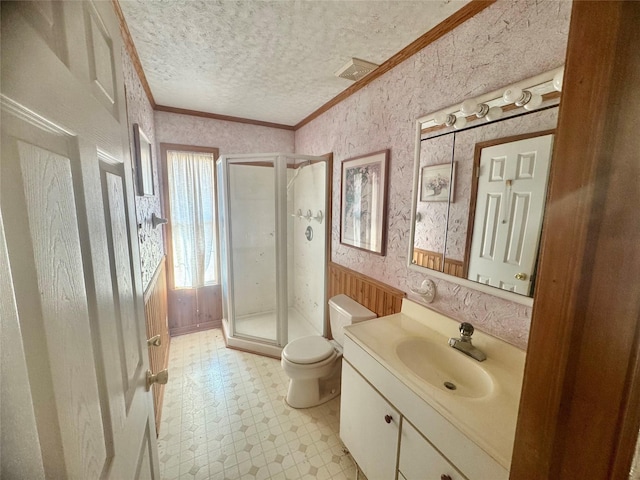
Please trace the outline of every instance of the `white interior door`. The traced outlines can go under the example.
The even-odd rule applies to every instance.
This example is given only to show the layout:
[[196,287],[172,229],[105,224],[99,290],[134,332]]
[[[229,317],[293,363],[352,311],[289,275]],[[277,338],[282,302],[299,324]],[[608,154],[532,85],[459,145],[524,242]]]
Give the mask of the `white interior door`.
[[531,290],[531,277],[534,272],[544,208],[549,167],[551,158],[553,135],[546,135],[488,147],[481,150],[476,207],[468,274],[469,279],[528,296]]
[[[21,343],[25,376],[8,378],[15,385],[2,385],[2,422],[16,417],[4,407],[4,400],[20,393],[25,414],[13,427],[36,433],[37,442],[11,449],[17,457],[10,466],[3,457],[2,473],[9,478],[27,478],[28,472],[42,472],[46,478],[95,479],[159,479],[156,438],[151,394],[145,388],[148,355],[145,335],[139,257],[136,235],[131,168],[128,147],[119,27],[111,2],[41,2],[2,2],[2,147],[0,169],[1,216],[7,245],[0,254],[8,260],[7,274],[11,276],[12,296],[3,295],[2,308],[18,321],[18,328],[12,328],[12,341]],[[3,428],[3,451],[14,439],[6,436]]]

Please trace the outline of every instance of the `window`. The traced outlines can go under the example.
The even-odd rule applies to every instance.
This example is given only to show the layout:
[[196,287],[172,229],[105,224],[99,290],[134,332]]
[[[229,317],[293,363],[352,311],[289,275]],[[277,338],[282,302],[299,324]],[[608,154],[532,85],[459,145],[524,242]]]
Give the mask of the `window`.
[[169,209],[169,217],[171,228],[171,251],[173,267],[174,288],[195,288],[218,283],[216,209],[215,158],[213,153],[167,150],[167,170]]

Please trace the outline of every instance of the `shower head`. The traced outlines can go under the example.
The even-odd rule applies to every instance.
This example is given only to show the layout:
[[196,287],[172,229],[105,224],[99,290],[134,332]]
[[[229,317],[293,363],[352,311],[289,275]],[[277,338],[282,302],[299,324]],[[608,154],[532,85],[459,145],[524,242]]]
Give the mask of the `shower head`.
[[287,194],[289,191],[290,187],[291,187],[300,171],[305,167],[311,164],[311,160],[307,160],[299,164],[295,165],[296,168],[294,173],[292,177],[289,181],[286,188]]

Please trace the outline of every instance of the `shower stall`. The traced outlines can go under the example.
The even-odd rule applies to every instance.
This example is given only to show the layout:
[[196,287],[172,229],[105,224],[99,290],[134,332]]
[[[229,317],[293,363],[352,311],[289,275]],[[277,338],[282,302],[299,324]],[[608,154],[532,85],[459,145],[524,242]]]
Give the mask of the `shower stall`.
[[325,335],[327,241],[328,229],[326,217],[330,201],[328,176],[331,171],[328,158],[276,153],[272,154],[231,155],[221,156],[217,162],[218,198],[223,316],[223,330],[229,346],[271,356],[279,356],[282,349],[289,341],[304,335]]

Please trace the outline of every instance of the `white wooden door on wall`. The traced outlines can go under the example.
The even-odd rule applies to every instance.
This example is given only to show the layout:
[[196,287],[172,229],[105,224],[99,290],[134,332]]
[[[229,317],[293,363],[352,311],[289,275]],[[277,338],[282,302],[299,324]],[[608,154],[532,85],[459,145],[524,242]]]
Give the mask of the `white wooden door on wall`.
[[486,284],[525,295],[530,295],[537,254],[546,196],[546,190],[552,150],[553,135],[545,135],[484,148],[481,152],[476,205],[468,278]]
[[[119,27],[111,2],[41,2],[2,2],[2,146],[0,170],[0,203],[10,271],[15,297],[2,305],[13,310],[18,318],[26,365],[27,379],[33,405],[33,419],[39,443],[32,446],[47,478],[92,479],[159,479],[155,429],[151,394],[144,388],[148,363],[130,159],[128,147]],[[3,463],[3,472],[9,477],[20,473],[8,471]],[[26,451],[22,462],[34,462]]]

